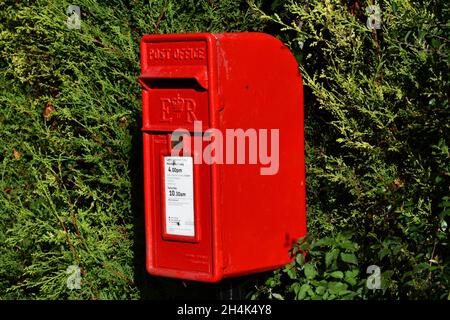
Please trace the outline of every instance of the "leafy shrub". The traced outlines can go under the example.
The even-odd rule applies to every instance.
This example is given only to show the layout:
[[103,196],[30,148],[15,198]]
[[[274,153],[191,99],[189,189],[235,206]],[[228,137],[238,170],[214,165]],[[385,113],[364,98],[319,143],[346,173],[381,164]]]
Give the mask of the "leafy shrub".
[[264,297],[271,299],[282,299],[286,298],[304,300],[325,300],[362,298],[366,290],[365,281],[361,276],[358,266],[357,254],[359,250],[359,245],[351,240],[351,234],[339,234],[334,237],[325,237],[318,240],[309,238],[300,240],[291,250],[295,257],[292,263],[275,272],[274,276],[267,279],[265,285],[258,288],[252,296],[253,299]]
[[[381,268],[384,288],[366,297],[379,298],[421,298],[442,299],[448,297],[450,290],[449,273],[450,257],[448,221],[449,171],[450,82],[449,77],[449,1],[418,1],[404,0],[376,1],[381,11],[381,30],[370,30],[365,23],[369,17],[366,10],[372,1],[354,1],[326,0],[292,1],[277,2],[265,12],[253,6],[263,20],[271,22],[270,29],[289,45],[299,61],[305,85],[305,116],[308,226],[311,236],[327,239],[347,229],[354,233],[353,241],[359,244],[360,271],[365,273],[367,266],[376,265]],[[304,276],[300,275],[297,279],[300,288],[306,284]],[[309,264],[320,265],[312,251]],[[319,273],[323,279],[329,270],[321,268]]]

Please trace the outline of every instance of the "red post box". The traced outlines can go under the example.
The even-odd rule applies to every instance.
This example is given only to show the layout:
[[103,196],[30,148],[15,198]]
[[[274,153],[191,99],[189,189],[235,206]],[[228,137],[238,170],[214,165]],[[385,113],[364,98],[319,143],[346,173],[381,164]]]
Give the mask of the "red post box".
[[280,267],[291,261],[289,250],[294,242],[306,234],[303,116],[303,93],[301,76],[295,59],[288,48],[274,37],[261,33],[227,33],[219,34],[200,33],[196,34],[146,35],[141,39],[141,76],[143,106],[142,110],[147,270],[150,274],[198,281],[217,282],[224,278],[260,272]]

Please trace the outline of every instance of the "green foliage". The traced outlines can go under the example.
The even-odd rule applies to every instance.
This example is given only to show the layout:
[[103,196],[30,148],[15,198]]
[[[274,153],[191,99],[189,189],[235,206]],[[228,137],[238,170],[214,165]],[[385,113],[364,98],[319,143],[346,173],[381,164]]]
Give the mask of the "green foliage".
[[[151,33],[256,30],[262,25],[248,9],[244,1],[119,1],[81,0],[77,2],[81,9],[81,29],[68,29],[66,9],[72,3],[68,1],[8,1],[0,3],[0,244],[0,299],[134,299],[145,296],[140,286],[149,281],[145,276],[142,198],[140,129],[141,97],[137,78],[139,74],[139,40],[142,35]],[[72,265],[81,267],[81,290],[71,290],[65,285],[70,276],[66,271]],[[151,297],[169,297],[175,295],[160,286],[151,286]]]
[[[428,1],[394,0],[378,1],[382,17],[380,30],[371,30],[366,26],[368,1],[313,0],[309,1],[291,1],[284,2],[284,10],[263,12],[257,6],[252,7],[289,45],[299,61],[305,85],[305,124],[307,172],[307,200],[309,232],[316,238],[326,238],[345,230],[352,230],[354,241],[359,244],[360,273],[369,265],[377,265],[381,268],[384,287],[367,297],[375,298],[444,299],[450,294],[450,262],[448,201],[450,180],[450,155],[448,151],[450,119],[449,101],[450,97],[449,2],[440,0]],[[305,283],[305,275],[300,275],[297,281],[302,287]],[[315,266],[319,263],[312,254],[310,263]],[[323,277],[324,269],[318,273]]]

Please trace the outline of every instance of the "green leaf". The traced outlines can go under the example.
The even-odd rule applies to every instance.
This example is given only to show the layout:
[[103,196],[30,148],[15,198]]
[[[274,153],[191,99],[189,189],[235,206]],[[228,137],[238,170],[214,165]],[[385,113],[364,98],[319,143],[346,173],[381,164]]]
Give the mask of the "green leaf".
[[289,266],[286,268],[286,272],[290,279],[296,279],[297,277],[297,268],[293,266]]
[[432,39],[431,42],[432,47],[435,48],[439,48],[439,47],[441,44],[441,42],[437,39]]
[[357,284],[357,280],[356,278],[359,273],[359,270],[355,269],[351,271],[346,271],[345,274],[344,280],[352,286]]
[[284,300],[284,297],[280,294],[276,293],[272,293],[271,296],[277,300]]
[[293,291],[295,295],[296,296],[297,296],[299,292],[301,287],[300,284],[301,283],[296,282],[292,284],[290,288],[291,293]]
[[339,249],[335,248],[330,251],[326,252],[325,257],[325,263],[327,268],[331,267],[329,266],[335,263],[340,251]]
[[340,282],[329,282],[328,284],[328,288],[331,294],[337,295],[344,294],[348,287],[348,285],[344,283]]
[[341,257],[342,261],[348,263],[357,265],[357,259],[355,255],[356,254],[348,253],[341,253]]
[[324,286],[318,286],[316,289],[316,294],[321,296],[325,293],[326,287]]
[[330,276],[338,279],[342,279],[344,276],[343,272],[341,271],[335,271],[331,273]]
[[358,246],[358,245],[350,240],[346,239],[347,240],[344,240],[340,243],[340,247],[344,249],[352,252],[357,250]]
[[304,272],[307,279],[314,279],[317,274],[317,272],[314,266],[310,263],[307,263],[309,264],[304,265]]
[[305,256],[302,254],[297,254],[296,258],[296,262],[300,265],[303,265],[305,260]]
[[300,289],[296,298],[299,300],[301,300],[305,299],[307,292],[311,290],[311,288],[309,284],[303,284]]
[[378,255],[380,260],[381,260],[386,256],[388,255],[390,251],[389,250],[388,248],[383,248],[379,250]]

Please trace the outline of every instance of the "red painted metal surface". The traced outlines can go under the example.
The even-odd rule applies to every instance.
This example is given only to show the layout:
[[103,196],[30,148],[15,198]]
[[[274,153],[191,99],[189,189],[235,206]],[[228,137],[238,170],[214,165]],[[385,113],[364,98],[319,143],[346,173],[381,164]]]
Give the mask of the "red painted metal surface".
[[[306,234],[306,226],[302,80],[295,59],[287,47],[274,37],[261,33],[228,33],[220,34],[198,33],[200,34],[146,35],[141,39],[141,75],[138,80],[142,84],[145,211],[147,268],[150,274],[198,281],[217,282],[224,278],[264,271],[279,267],[291,261],[289,250],[295,241]],[[226,129],[279,129],[279,168],[277,174],[261,175],[260,164],[193,164],[193,178],[194,236],[167,234],[165,218],[164,157],[170,155],[172,148],[170,137],[174,130],[181,128],[193,132],[195,120],[202,121],[202,132],[214,127],[225,133]],[[191,144],[202,136],[192,135]],[[199,142],[204,148],[208,142]],[[181,154],[188,157],[193,154]]]

